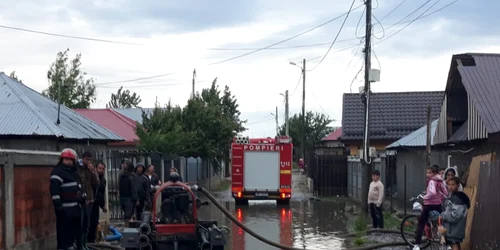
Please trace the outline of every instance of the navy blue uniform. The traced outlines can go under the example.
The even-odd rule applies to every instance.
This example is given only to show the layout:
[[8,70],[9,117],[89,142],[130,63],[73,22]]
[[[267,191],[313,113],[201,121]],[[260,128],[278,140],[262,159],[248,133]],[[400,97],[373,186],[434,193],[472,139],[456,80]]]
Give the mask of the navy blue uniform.
[[81,231],[82,227],[81,216],[81,206],[84,201],[84,194],[81,192],[82,188],[80,180],[76,168],[59,163],[53,170],[50,177],[50,192],[55,209],[56,219],[57,241],[58,249],[68,249],[73,246],[73,242],[77,240],[77,246],[81,245]]

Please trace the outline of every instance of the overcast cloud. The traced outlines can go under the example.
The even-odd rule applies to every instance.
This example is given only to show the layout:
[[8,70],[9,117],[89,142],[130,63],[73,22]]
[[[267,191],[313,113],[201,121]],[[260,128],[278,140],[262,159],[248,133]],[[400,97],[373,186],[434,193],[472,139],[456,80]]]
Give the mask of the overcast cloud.
[[[0,25],[4,25],[74,36],[88,37],[135,43],[143,45],[126,45],[55,37],[0,28],[0,54],[0,70],[8,74],[14,70],[27,85],[39,91],[47,87],[46,72],[58,52],[70,47],[72,55],[82,53],[83,65],[89,76],[96,78],[99,95],[95,108],[104,108],[111,94],[122,85],[141,95],[144,107],[152,107],[157,97],[162,104],[170,100],[183,106],[190,94],[192,70],[197,69],[197,89],[208,87],[214,78],[218,77],[220,85],[228,85],[237,97],[244,117],[248,122],[249,136],[274,136],[274,120],[270,113],[279,107],[280,122],[283,122],[283,99],[279,94],[288,89],[290,93],[290,109],[292,114],[300,111],[301,101],[300,69],[289,64],[290,60],[298,63],[303,58],[316,60],[307,61],[307,69],[315,67],[333,40],[342,22],[342,18],[295,39],[276,46],[280,48],[325,43],[326,45],[286,49],[264,50],[254,54],[212,66],[208,64],[250,52],[210,50],[206,48],[261,48],[290,37],[348,11],[351,1],[241,0],[196,1],[192,0],[176,1],[89,0],[83,1],[29,0],[4,0],[0,13]],[[476,1],[461,0],[441,11],[416,21],[397,34],[391,35],[408,24],[393,25],[428,0],[410,0],[381,21],[385,33],[375,19],[373,68],[381,68],[381,81],[373,86],[375,92],[444,90],[450,61],[452,54],[471,52],[500,53],[500,17],[494,12],[500,8],[500,2],[480,0]],[[342,93],[356,91],[363,81],[361,73],[351,86],[351,82],[362,66],[362,46],[357,46],[364,33],[364,18],[355,32],[363,7],[352,12],[337,42],[328,56],[315,70],[307,73],[306,109],[328,114],[337,121],[333,125],[339,125],[341,121]],[[374,16],[380,20],[404,0],[374,0]],[[431,0],[428,4],[406,19],[411,21],[437,1],[428,14],[454,0]],[[169,73],[173,75],[134,82],[100,85],[100,83],[127,80]],[[363,1],[357,0],[354,6],[362,5]]]

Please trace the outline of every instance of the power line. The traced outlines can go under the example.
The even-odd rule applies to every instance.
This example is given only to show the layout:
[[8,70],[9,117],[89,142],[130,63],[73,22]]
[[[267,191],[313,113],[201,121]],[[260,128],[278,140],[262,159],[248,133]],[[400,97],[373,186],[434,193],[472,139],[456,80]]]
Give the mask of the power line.
[[[286,42],[296,38],[310,32],[314,31],[314,30],[326,25],[344,16],[348,17],[351,11],[361,7],[365,5],[360,5],[354,9],[352,8],[355,1],[356,0],[354,0],[348,12],[338,16],[325,22],[298,34],[288,38],[272,44],[243,54],[233,57],[219,61],[208,64],[210,65],[214,65],[237,59],[246,56],[253,54],[266,49]],[[344,26],[345,22],[342,24],[342,28]]]
[[359,19],[358,20],[355,31],[355,34],[356,38],[361,39],[362,37],[363,36],[358,36],[358,32],[359,26],[361,23],[361,21],[364,16],[364,14],[366,10],[366,8],[364,8],[361,14]]
[[380,19],[382,21],[390,15],[395,11],[407,1],[408,0],[404,0],[394,8],[384,16]]
[[329,48],[323,57],[317,65],[316,63],[316,66],[310,70],[308,71],[312,71],[318,67],[324,60],[325,59],[332,48],[337,40],[349,16],[349,15],[353,9],[354,4],[356,1],[357,0],[353,0],[341,26]]
[[[427,12],[438,3],[442,0],[438,0],[435,2],[428,8],[418,16],[410,22],[409,22],[404,26],[400,29],[386,37],[385,39],[381,40],[377,43],[374,45],[376,45],[392,37],[400,32],[406,28],[414,22],[418,20],[423,15]],[[431,0],[427,0],[429,1]]]
[[108,43],[118,44],[131,45],[144,45],[142,44],[132,43],[128,42],[124,42],[118,41],[93,38],[78,36],[66,35],[48,32],[22,28],[4,25],[0,25],[0,28],[31,33],[40,34],[50,36],[60,37],[73,39],[90,41]]
[[[346,15],[349,15],[349,13],[345,13],[316,26],[291,37],[261,48],[256,49],[246,53],[233,57],[219,61],[208,64],[208,66],[219,64],[237,59],[243,57],[256,53],[260,51],[268,49],[275,46],[286,42],[313,31],[334,21]],[[102,83],[98,83],[98,85],[109,84],[114,83],[118,83],[133,82],[142,80],[147,79],[157,78],[169,75],[176,73],[175,71],[171,73],[163,74],[149,77],[145,77],[128,80],[119,81]],[[355,10],[365,5],[360,5],[355,8],[351,6],[351,10]]]
[[124,83],[134,82],[151,79],[158,78],[171,75],[176,73],[177,72],[173,72],[169,73],[163,74],[153,76],[137,78],[128,80],[116,81],[106,82],[93,84],[96,86],[100,86],[113,84]]
[[390,29],[400,24],[404,21],[409,17],[418,11],[430,2],[432,0],[428,0],[421,5],[408,14],[403,18],[401,19],[397,22],[389,26],[387,29]]
[[385,29],[381,22],[377,19],[375,15],[372,15],[372,16],[377,22],[381,28],[382,29],[382,33],[383,33],[381,37],[376,37],[374,33],[373,36],[374,37],[380,40],[381,38],[382,40],[385,36]]
[[292,93],[289,97],[293,96],[299,85],[301,81],[303,74],[302,70],[296,85]]

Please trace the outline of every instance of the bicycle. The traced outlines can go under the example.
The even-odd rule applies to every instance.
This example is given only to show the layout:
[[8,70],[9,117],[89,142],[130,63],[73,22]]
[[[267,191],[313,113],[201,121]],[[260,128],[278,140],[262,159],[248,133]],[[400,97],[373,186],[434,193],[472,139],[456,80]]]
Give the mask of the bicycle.
[[[408,200],[413,203],[413,214],[408,215],[402,220],[400,229],[403,240],[410,246],[415,246],[415,236],[417,232],[418,224],[423,208],[423,206],[418,200],[422,198],[424,194],[421,194],[416,197],[413,197]],[[439,250],[446,250],[447,248],[445,245],[441,244],[441,235],[438,230],[438,226],[441,225],[440,214],[438,211],[431,211],[429,214],[429,219],[424,228],[423,234],[422,241],[419,245],[420,249],[427,249],[430,245],[432,250],[433,249],[432,245],[436,244],[439,245]],[[404,229],[408,226],[410,228],[409,232]]]

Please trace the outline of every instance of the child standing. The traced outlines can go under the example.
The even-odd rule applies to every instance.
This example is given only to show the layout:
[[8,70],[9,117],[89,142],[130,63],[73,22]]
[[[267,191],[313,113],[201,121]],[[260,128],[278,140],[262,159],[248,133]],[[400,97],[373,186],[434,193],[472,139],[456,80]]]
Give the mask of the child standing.
[[[455,167],[450,167],[445,170],[445,173],[443,179],[444,177],[445,181],[444,183],[448,189],[447,181],[454,178],[455,177],[459,178],[458,170],[457,166],[453,166]],[[458,191],[463,191],[463,187],[462,184],[459,184]],[[449,193],[451,194],[448,195],[452,195],[448,188]]]
[[442,212],[442,205],[444,198],[448,196],[448,192],[439,173],[439,166],[434,165],[426,169],[426,175],[428,182],[427,186],[426,193],[423,198],[424,204],[422,213],[419,220],[418,225],[415,243],[413,250],[420,250],[421,239],[425,225],[429,219],[429,212],[434,211]]
[[451,246],[452,250],[460,250],[460,244],[465,237],[465,232],[467,211],[470,207],[470,200],[468,196],[463,192],[459,190],[460,184],[460,180],[458,177],[454,177],[447,180],[448,187],[452,195],[445,201],[445,211],[440,215],[441,219],[442,217],[443,227],[440,227],[440,231],[446,235],[446,241],[449,246]]
[[384,198],[385,193],[383,184],[380,180],[380,171],[376,170],[372,172],[372,181],[369,187],[368,200],[369,207],[372,218],[373,224],[373,228],[384,228],[384,220],[382,210],[382,205]]

